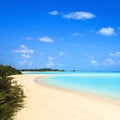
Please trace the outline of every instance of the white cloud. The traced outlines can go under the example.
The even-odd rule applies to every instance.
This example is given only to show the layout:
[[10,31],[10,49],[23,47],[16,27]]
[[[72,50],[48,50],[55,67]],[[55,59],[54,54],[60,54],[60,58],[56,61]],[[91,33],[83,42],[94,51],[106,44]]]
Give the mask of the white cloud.
[[102,28],[97,32],[100,34],[106,36],[110,36],[115,34],[115,32],[114,28],[110,27],[106,27],[108,28]]
[[51,11],[47,14],[49,14],[54,16],[59,15],[58,11]]
[[28,47],[24,45],[21,45],[20,48],[19,48],[15,50],[13,50],[13,52],[18,53],[23,53],[30,54],[34,53],[34,50],[30,49],[28,49]]
[[33,64],[34,63],[26,60],[22,60],[24,61],[19,61],[18,64],[22,66],[25,65],[32,66]]
[[66,66],[65,65],[59,62],[58,61],[57,66],[62,67]]
[[75,32],[76,33],[72,33],[72,37],[76,37],[79,36],[79,33]]
[[48,56],[48,59],[46,65],[48,67],[54,67],[54,66],[56,67],[59,66],[57,67],[62,66],[64,65],[60,62],[61,60],[61,58],[65,56],[65,53],[61,51],[59,52],[58,53],[58,54],[54,56]]
[[22,66],[25,65],[32,66],[34,63],[30,61],[24,60],[23,61],[19,61],[18,64]]
[[52,61],[54,58],[50,56],[48,58],[49,61]]
[[38,39],[42,42],[53,42],[53,39],[47,36],[44,36]]
[[109,64],[112,65],[116,63],[114,62],[113,59],[110,58],[105,61],[107,63],[105,64]]
[[114,53],[110,53],[110,56],[120,56],[120,51],[118,51]]
[[21,65],[24,65],[28,62],[26,60],[18,62],[20,66]]
[[95,60],[90,60],[90,63],[93,65],[98,65],[97,61]]
[[59,56],[65,56],[65,53],[63,52],[59,52]]
[[48,62],[47,64],[46,62],[46,67],[50,68],[54,66],[55,64],[52,62]]
[[95,15],[89,12],[79,11],[75,11],[77,12],[72,12],[62,16],[65,18],[68,19],[80,20],[91,19],[95,17]]
[[[60,60],[55,57],[49,56],[48,55],[48,60],[46,64],[45,63],[46,67],[50,68],[55,67],[61,67],[66,66],[64,64],[59,61]],[[59,53],[60,56],[64,56],[64,53],[62,52]]]
[[54,66],[55,66],[54,59],[53,57],[49,56],[48,58],[48,62],[46,63],[46,67],[50,68]]
[[21,56],[27,59],[28,58],[32,57],[31,56],[27,54],[22,54]]

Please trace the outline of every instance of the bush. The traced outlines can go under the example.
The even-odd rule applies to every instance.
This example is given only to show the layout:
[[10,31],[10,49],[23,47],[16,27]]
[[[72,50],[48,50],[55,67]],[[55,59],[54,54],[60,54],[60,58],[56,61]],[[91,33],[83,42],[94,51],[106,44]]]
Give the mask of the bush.
[[11,75],[22,74],[21,71],[17,70],[14,68],[10,66],[6,66],[0,65],[0,76],[7,76]]
[[16,112],[22,108],[24,106],[23,101],[25,96],[24,95],[24,91],[23,93],[22,87],[15,82],[14,82],[12,77],[8,77],[8,75],[16,74],[18,73],[14,71],[18,71],[14,69],[12,71],[12,67],[8,67],[0,65],[0,120],[13,120],[13,118]]

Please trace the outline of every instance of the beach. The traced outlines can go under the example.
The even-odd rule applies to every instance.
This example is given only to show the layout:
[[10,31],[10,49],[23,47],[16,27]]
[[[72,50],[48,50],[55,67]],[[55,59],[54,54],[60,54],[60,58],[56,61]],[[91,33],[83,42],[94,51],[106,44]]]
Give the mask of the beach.
[[40,78],[42,81],[45,78],[49,77],[49,75],[36,75],[32,74],[26,75],[17,75],[13,76],[16,81],[23,86],[23,89],[26,96],[25,101],[25,107],[20,111],[19,111],[15,117],[15,120],[120,120],[120,105],[119,105],[116,103],[107,101],[107,100],[97,98],[96,96],[91,97],[86,95],[87,94],[79,94],[72,92],[67,91],[54,88],[49,86],[49,87],[39,83],[39,84],[34,81],[36,78]]

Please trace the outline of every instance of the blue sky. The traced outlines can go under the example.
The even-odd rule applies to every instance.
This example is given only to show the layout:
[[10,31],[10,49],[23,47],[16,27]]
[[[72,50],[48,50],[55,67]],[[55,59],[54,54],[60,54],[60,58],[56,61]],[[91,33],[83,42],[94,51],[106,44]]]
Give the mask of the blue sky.
[[120,70],[120,13],[119,0],[98,0],[100,1],[92,0],[59,0],[61,1],[53,0],[43,0],[45,1],[37,0],[1,0],[0,3],[0,64],[11,65],[17,68],[56,68],[68,70],[70,69],[85,70]]

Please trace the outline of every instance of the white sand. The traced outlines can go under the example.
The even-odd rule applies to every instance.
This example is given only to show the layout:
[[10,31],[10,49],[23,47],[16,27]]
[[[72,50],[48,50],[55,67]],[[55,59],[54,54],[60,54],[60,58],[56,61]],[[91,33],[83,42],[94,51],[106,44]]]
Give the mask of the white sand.
[[120,120],[120,105],[115,104],[107,102],[107,101],[97,99],[94,97],[88,97],[85,95],[76,94],[74,93],[56,89],[42,85],[40,85],[36,84],[33,80],[37,77],[41,77],[41,79],[48,76],[44,75],[16,75],[15,78],[18,82],[19,84],[23,85],[23,87],[25,94],[27,97],[25,101],[26,103],[24,108],[20,111],[18,113],[15,120]]

